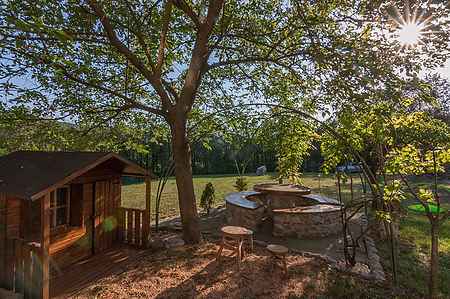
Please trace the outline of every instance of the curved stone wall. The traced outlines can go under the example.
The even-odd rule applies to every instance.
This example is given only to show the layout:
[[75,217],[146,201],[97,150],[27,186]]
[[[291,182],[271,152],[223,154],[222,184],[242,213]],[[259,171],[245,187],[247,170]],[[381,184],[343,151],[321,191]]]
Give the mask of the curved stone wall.
[[258,227],[261,223],[265,213],[265,206],[258,202],[257,198],[260,193],[252,191],[248,191],[246,192],[241,192],[228,194],[225,198],[226,206],[226,213],[227,223],[231,225],[244,227],[251,230],[256,231],[258,230]]
[[281,237],[314,238],[321,238],[336,234],[341,231],[340,219],[341,215],[339,207],[327,205],[314,205],[316,206],[299,207],[291,209],[277,209],[273,210],[273,235]]

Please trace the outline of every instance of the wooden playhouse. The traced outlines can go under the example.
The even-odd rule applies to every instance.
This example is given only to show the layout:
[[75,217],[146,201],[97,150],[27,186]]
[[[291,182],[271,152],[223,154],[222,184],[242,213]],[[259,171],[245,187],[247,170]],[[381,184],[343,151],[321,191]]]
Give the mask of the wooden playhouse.
[[[72,265],[78,261],[100,254],[119,243],[124,243],[145,248],[150,234],[150,173],[136,164],[113,153],[85,152],[43,152],[19,151],[0,157],[0,288],[23,294],[25,298],[49,298],[53,281]],[[122,176],[131,176],[144,178],[146,183],[145,210],[121,208],[121,196]]]

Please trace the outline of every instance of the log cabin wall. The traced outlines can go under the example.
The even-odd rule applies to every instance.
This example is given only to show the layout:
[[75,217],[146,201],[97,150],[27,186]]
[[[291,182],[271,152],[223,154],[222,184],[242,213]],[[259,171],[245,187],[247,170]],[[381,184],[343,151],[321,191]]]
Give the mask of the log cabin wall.
[[[117,238],[117,223],[115,215],[117,209],[120,205],[120,174],[106,165],[101,165],[70,182],[70,226],[59,231],[57,229],[52,232],[50,249],[51,263],[51,270],[53,275],[57,275],[60,270],[75,262],[91,255],[105,250],[113,245]],[[95,221],[95,238],[93,233],[94,225],[93,221]],[[92,215],[95,207],[97,215]],[[96,200],[94,207],[94,191]]]
[[13,238],[18,238],[22,236],[21,220],[22,206],[22,200],[17,198],[11,197],[0,193],[0,287],[11,289],[13,276],[7,274],[13,274],[13,269],[14,253],[11,240]]

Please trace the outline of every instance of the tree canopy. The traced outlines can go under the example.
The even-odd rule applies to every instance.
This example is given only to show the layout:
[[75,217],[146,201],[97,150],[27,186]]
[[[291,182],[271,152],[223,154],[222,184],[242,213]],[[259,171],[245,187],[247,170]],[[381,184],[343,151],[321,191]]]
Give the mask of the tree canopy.
[[[9,105],[32,107],[41,118],[60,118],[67,122],[89,127],[107,124],[110,128],[117,121],[134,125],[145,123],[167,123],[170,132],[185,240],[196,243],[200,238],[193,185],[188,128],[194,119],[250,102],[279,103],[292,106],[325,116],[347,110],[362,111],[386,97],[400,98],[405,79],[416,77],[421,68],[441,64],[448,56],[448,17],[449,6],[438,2],[427,7],[416,2],[410,11],[409,3],[394,0],[387,5],[382,1],[262,1],[218,0],[202,1],[168,0],[85,1],[7,0],[0,3],[0,87]],[[431,33],[424,36],[422,47],[405,48],[390,36],[398,25],[399,10],[408,15],[413,11],[428,21]]]

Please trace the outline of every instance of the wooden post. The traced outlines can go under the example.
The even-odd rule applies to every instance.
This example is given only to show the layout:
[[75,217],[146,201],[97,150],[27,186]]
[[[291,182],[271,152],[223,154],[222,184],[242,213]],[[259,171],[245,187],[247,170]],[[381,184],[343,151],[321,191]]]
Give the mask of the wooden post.
[[47,193],[41,200],[41,253],[41,267],[42,271],[41,275],[41,285],[40,290],[39,297],[43,299],[48,299],[50,294],[49,289],[49,258],[50,236],[50,193]]
[[145,208],[144,218],[143,225],[144,226],[143,233],[143,239],[142,243],[143,247],[147,247],[150,235],[151,227],[151,177],[147,176],[145,180],[146,187],[145,196],[146,203]]
[[125,212],[123,208],[119,207],[118,206],[117,211],[118,226],[117,233],[117,238],[118,242],[122,243],[125,239],[124,235],[125,229]]

